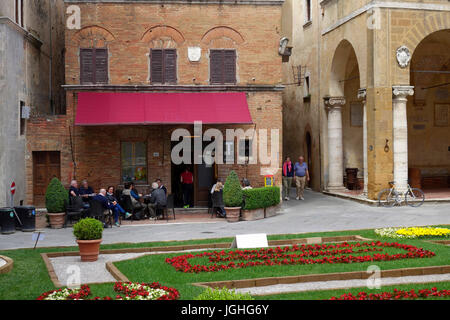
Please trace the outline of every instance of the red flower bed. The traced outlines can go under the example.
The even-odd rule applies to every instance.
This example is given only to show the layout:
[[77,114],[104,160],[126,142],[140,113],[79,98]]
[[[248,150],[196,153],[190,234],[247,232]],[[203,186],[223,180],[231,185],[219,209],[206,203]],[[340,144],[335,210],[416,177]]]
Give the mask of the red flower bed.
[[396,289],[392,292],[384,292],[375,294],[373,293],[368,294],[365,292],[359,292],[356,296],[351,293],[344,294],[339,297],[333,297],[329,300],[390,300],[413,299],[424,299],[430,297],[450,297],[450,290],[440,290],[439,292],[435,286],[431,290],[427,289],[422,289],[415,293],[415,290],[405,291]]
[[[160,285],[158,282],[148,283],[118,282],[116,282],[114,286],[114,292],[120,293],[114,298],[108,296],[101,298],[97,296],[90,300],[177,300],[180,296],[179,292],[175,289]],[[39,300],[88,300],[91,293],[89,286],[83,285],[79,290],[75,289],[69,289],[67,288],[54,290],[44,293],[36,299]]]
[[[213,272],[230,269],[244,268],[258,266],[317,264],[358,263],[377,261],[387,261],[403,259],[424,258],[435,256],[435,253],[410,245],[404,244],[383,242],[377,241],[377,242],[326,244],[307,245],[270,248],[266,248],[258,250],[244,250],[204,252],[196,254],[188,254],[165,259],[165,261],[179,271],[187,273]],[[209,265],[191,265],[188,259],[208,257]],[[384,248],[393,248],[406,251],[405,253],[393,254],[384,253],[364,254],[371,252],[382,252]]]

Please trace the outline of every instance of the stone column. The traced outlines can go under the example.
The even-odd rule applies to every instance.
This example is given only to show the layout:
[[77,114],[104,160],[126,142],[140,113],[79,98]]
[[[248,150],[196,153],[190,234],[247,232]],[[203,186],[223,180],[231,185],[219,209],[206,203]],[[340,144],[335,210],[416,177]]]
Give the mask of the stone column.
[[328,175],[328,184],[327,191],[341,191],[345,190],[343,182],[343,143],[342,120],[342,108],[345,103],[345,97],[324,97],[326,108],[328,112],[328,168],[329,166]]
[[363,107],[363,165],[364,181],[364,185],[363,196],[367,197],[368,193],[368,168],[367,147],[367,113],[366,100],[367,90],[364,88],[358,90],[358,94],[357,97],[362,101]]
[[393,86],[393,149],[394,171],[394,182],[395,180],[397,190],[401,192],[405,192],[407,188],[408,176],[408,142],[407,109],[407,96],[410,96],[414,94],[414,86]]

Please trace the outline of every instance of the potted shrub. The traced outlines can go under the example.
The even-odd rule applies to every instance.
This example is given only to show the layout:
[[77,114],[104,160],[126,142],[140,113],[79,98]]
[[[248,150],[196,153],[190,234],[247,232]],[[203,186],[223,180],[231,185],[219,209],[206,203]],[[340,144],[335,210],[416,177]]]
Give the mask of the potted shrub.
[[241,206],[243,201],[243,191],[240,184],[239,179],[235,171],[231,171],[228,176],[225,182],[223,192],[223,199],[225,207],[227,222],[235,222],[239,221],[240,213]]
[[100,244],[102,241],[103,224],[98,220],[91,218],[84,218],[77,222],[73,227],[73,233],[76,238],[78,243],[81,260],[87,262],[97,261],[100,249]]
[[241,216],[241,220],[245,221],[249,221],[261,219],[264,219],[265,215],[264,216],[264,211],[266,199],[266,195],[265,188],[255,188],[251,189],[243,190],[244,198],[244,203],[242,209]]
[[50,182],[47,188],[45,196],[45,202],[51,228],[62,228],[64,224],[65,214],[65,207],[68,200],[68,192],[57,178],[53,178]]
[[273,186],[275,187],[266,187],[267,195],[266,194],[267,200],[267,202],[265,208],[265,218],[272,217],[270,216],[275,216],[277,213],[281,208],[281,191],[279,187]]

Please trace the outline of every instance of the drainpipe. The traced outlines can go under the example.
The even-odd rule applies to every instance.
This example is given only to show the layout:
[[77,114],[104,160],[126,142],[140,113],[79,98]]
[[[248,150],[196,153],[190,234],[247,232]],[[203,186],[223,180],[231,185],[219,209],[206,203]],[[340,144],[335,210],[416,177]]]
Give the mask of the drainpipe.
[[52,60],[53,55],[52,40],[52,10],[51,1],[49,0],[49,51],[49,97],[50,109],[53,115],[55,115],[56,114],[53,102],[52,95],[53,95],[52,88],[52,64],[53,58]]

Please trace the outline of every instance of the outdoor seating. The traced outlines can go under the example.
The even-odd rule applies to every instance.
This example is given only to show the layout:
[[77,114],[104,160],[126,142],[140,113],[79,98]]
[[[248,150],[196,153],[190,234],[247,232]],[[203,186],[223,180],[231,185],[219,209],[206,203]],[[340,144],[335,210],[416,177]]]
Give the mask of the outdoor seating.
[[140,212],[144,210],[141,208],[135,208],[132,203],[131,196],[127,195],[121,195],[119,199],[119,203],[124,210],[132,214],[132,219],[135,220],[140,220],[141,216],[143,216],[142,212]]
[[94,218],[112,227],[113,223],[113,216],[111,210],[105,209],[103,207],[101,202],[92,199],[92,200],[89,201],[90,205],[89,212],[89,217]]
[[158,206],[156,209],[156,213],[158,216],[161,212],[163,216],[163,218],[165,217],[168,222],[169,218],[169,211],[171,208],[172,212],[174,221],[176,219],[175,215],[174,202],[174,198],[172,194],[169,194],[167,197],[167,202],[166,206]]
[[79,197],[70,197],[69,202],[66,206],[66,213],[64,227],[67,227],[67,224],[70,219],[71,224],[73,220],[79,220],[87,214],[88,210],[84,208],[83,204],[83,200],[82,198],[78,196]]

